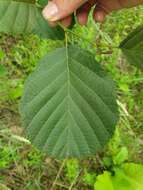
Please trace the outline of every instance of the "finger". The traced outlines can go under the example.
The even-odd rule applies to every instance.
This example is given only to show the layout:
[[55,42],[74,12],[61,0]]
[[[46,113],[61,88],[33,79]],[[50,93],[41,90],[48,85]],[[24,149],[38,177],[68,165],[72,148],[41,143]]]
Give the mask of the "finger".
[[83,4],[87,1],[85,0],[52,0],[54,1],[49,1],[48,5],[44,8],[43,12],[42,12],[45,19],[49,21],[57,21],[62,19],[68,16],[72,13]]
[[[69,16],[65,18],[60,21],[61,24],[65,27],[69,27],[72,23],[72,16]],[[55,27],[59,24],[56,22],[52,22],[48,21],[48,22],[51,27]]]
[[57,22],[52,22],[48,21],[48,24],[52,27],[56,27],[57,26]]
[[99,6],[101,5],[97,5],[94,10],[93,13],[93,17],[95,21],[99,22],[103,22],[108,14],[109,14],[109,11],[105,9],[106,8]]
[[121,0],[119,1],[120,7],[117,9],[125,8],[129,8],[139,5],[143,4],[143,0],[129,0],[131,1],[127,0]]
[[72,16],[69,16],[67,17],[62,20],[61,19],[61,24],[65,27],[69,27],[71,24],[72,20]]
[[77,13],[77,19],[79,24],[81,25],[85,25],[87,23],[88,17],[90,11],[92,6],[95,4],[95,0],[91,0],[89,1],[82,6],[82,7],[78,9],[76,15]]

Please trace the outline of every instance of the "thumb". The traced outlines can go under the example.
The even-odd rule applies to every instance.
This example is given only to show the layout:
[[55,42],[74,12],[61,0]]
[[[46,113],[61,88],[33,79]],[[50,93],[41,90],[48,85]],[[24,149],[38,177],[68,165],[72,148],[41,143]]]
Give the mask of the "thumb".
[[54,1],[49,1],[48,4],[44,9],[42,13],[45,19],[49,21],[54,22],[62,19],[68,16],[72,13],[83,4],[88,0],[52,0]]

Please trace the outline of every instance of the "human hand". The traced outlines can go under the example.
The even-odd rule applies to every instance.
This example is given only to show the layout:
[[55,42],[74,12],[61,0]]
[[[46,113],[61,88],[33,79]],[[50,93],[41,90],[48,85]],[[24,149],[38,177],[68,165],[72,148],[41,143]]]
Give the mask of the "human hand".
[[87,23],[88,15],[92,7],[95,6],[93,13],[93,19],[98,22],[103,22],[108,14],[115,10],[119,10],[119,9],[132,7],[141,4],[143,4],[143,0],[51,0],[53,1],[49,1],[48,5],[44,8],[43,13],[44,18],[52,25],[53,25],[58,21],[60,21],[64,26],[68,27],[71,23],[72,19],[71,14],[76,11],[77,21],[78,19],[79,24],[84,25]]

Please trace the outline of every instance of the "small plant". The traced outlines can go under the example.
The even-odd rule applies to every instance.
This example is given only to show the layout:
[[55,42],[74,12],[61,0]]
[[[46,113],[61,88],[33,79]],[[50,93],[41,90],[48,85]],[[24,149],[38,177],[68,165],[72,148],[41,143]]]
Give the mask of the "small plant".
[[66,171],[66,176],[68,180],[68,181],[72,183],[76,178],[79,174],[80,173],[79,164],[78,160],[74,159],[69,159],[71,160],[67,160],[66,165],[66,169],[65,173]]
[[33,150],[32,151],[28,153],[27,157],[28,158],[23,161],[25,166],[30,167],[37,167],[41,166],[42,160],[42,155],[38,152],[39,151]]
[[85,185],[88,186],[89,186],[93,187],[95,183],[96,179],[96,174],[94,173],[90,173],[86,171],[84,175],[82,180]]
[[[48,53],[40,61],[35,70],[28,78],[26,82],[23,95],[20,106],[20,111],[22,119],[22,123],[24,127],[27,138],[38,148],[53,157],[59,158],[74,157],[81,158],[93,155],[98,151],[102,149],[112,136],[119,118],[117,102],[116,89],[114,82],[106,73],[99,63],[95,59],[95,55],[93,55],[88,51],[82,49],[75,44],[71,44],[68,35],[73,30],[59,26],[55,28],[50,28],[47,23],[43,18],[41,14],[41,8],[48,2],[43,0],[21,2],[9,0],[0,0],[0,32],[8,33],[13,35],[22,34],[35,34],[42,38],[57,40],[64,40],[62,47]],[[127,39],[121,43],[120,47],[130,63],[142,68],[143,56],[142,57],[143,43],[143,27],[140,27],[127,37]],[[125,148],[120,154],[124,154],[124,157],[128,156]],[[113,162],[120,163],[120,155]],[[77,36],[74,32],[73,35]]]
[[105,170],[103,174],[97,176],[97,178],[94,187],[95,190],[107,190],[105,189],[112,190],[143,190],[143,178],[142,173],[143,169],[143,165],[139,164],[131,163],[124,163],[119,167],[115,167],[112,172],[106,171]]
[[19,160],[19,156],[17,154],[16,149],[12,149],[12,148],[8,146],[3,146],[5,147],[1,146],[3,147],[0,146],[0,169],[8,168],[13,162],[13,161],[18,160]]

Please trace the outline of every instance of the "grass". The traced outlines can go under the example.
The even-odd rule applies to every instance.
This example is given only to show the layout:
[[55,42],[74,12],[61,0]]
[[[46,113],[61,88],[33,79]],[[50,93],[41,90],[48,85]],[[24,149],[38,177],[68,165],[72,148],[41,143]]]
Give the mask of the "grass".
[[74,32],[81,36],[81,40],[69,33],[69,38],[71,42],[76,42],[80,46],[87,49],[96,55],[96,59],[102,63],[104,67],[115,80],[118,87],[118,102],[121,116],[117,129],[113,138],[101,153],[89,159],[80,161],[74,160],[69,160],[59,161],[48,158],[33,147],[30,144],[27,140],[21,137],[22,133],[20,126],[20,120],[18,110],[18,104],[22,93],[24,81],[29,73],[33,70],[38,60],[47,52],[58,47],[62,46],[62,42],[56,42],[41,40],[35,36],[19,36],[15,38],[7,35],[0,35],[0,110],[0,190],[10,189],[13,190],[62,190],[66,189],[81,190],[87,190],[92,189],[96,179],[96,175],[116,164],[120,161],[121,154],[123,161],[130,161],[142,163],[143,159],[143,152],[142,148],[143,140],[143,113],[142,109],[143,105],[143,77],[143,73],[134,67],[129,65],[126,61],[118,48],[119,43],[126,37],[129,32],[137,26],[143,23],[143,7],[127,10],[112,14],[103,25],[96,24],[90,19],[87,27],[75,26]]

